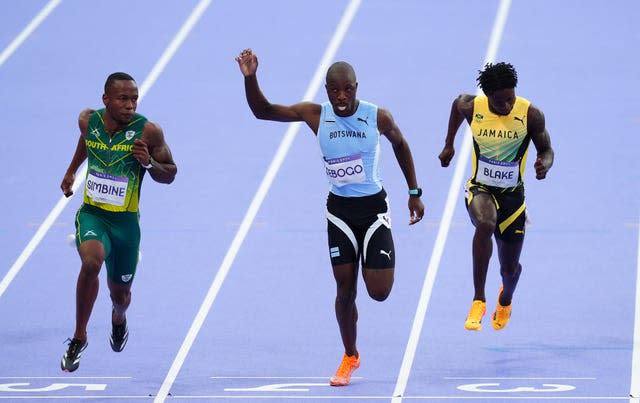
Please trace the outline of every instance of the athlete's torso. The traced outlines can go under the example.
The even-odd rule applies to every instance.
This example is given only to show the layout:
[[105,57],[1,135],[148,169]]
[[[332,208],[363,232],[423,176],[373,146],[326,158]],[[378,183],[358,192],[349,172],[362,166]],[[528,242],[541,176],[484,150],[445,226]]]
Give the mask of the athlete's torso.
[[497,115],[490,111],[487,96],[476,96],[470,125],[473,137],[472,170],[472,182],[494,187],[506,189],[514,188],[522,185],[527,156],[527,150],[530,140],[527,129],[527,115],[530,102],[524,98],[518,96],[511,111],[508,115]]
[[138,113],[128,126],[110,136],[105,129],[103,119],[104,109],[99,109],[90,116],[85,141],[88,160],[88,166],[84,192],[84,203],[92,205],[108,211],[123,212],[137,212],[142,180],[145,170],[135,158],[132,153],[134,139],[140,138],[147,119]]
[[382,188],[382,180],[379,173],[379,166],[380,148],[379,139],[380,135],[377,124],[377,118],[378,106],[364,101],[359,101],[358,108],[352,116],[342,117],[335,115],[332,105],[328,101],[322,104],[320,119],[317,136],[327,177],[331,185],[330,191],[337,195],[347,197],[360,197],[378,193]]

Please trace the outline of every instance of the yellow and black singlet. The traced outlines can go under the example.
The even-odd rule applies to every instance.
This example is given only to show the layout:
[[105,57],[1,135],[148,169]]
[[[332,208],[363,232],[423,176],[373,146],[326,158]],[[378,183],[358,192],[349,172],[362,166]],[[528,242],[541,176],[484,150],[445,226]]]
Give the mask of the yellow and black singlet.
[[498,115],[490,111],[487,96],[476,96],[474,100],[473,116],[470,125],[473,137],[472,162],[472,172],[471,183],[475,183],[496,188],[501,188],[507,191],[522,185],[527,156],[527,151],[530,140],[527,129],[527,115],[530,102],[524,98],[517,97],[511,112],[507,115]]
[[132,153],[134,140],[140,138],[147,120],[144,116],[136,114],[132,121],[123,129],[110,136],[105,129],[103,117],[105,109],[99,109],[90,116],[85,141],[88,159],[88,166],[84,190],[84,203],[112,212],[137,212],[139,205],[140,189],[145,170],[135,158]]

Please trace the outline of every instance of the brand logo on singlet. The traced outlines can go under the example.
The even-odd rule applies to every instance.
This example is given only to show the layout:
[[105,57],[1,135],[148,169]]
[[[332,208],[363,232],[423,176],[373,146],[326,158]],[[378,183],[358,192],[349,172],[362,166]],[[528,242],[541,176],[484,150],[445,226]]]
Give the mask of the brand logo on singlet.
[[518,121],[523,125],[525,125],[524,121],[525,117],[524,115],[522,118],[515,116],[514,115],[514,120]]
[[94,236],[94,237],[98,235],[92,230],[88,230],[88,232],[87,230],[83,236],[86,237],[90,236]]
[[368,116],[364,119],[363,119],[359,117],[357,117],[357,121],[364,122],[368,127]]

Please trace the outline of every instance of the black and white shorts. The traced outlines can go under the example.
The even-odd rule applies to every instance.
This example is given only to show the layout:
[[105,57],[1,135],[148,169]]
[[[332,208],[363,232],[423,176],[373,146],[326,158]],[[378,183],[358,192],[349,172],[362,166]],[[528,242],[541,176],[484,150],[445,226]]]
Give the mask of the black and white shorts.
[[379,193],[373,195],[361,197],[344,197],[329,193],[327,201],[328,244],[331,262],[333,266],[349,263],[357,263],[359,259],[363,267],[370,269],[383,269],[395,267],[395,252],[391,229],[391,221],[387,196],[383,188]]

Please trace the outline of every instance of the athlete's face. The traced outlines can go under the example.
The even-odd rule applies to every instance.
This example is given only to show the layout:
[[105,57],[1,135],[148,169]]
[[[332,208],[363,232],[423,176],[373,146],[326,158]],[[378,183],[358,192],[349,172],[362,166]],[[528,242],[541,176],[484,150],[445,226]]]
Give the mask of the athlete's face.
[[357,104],[356,93],[358,84],[352,76],[343,72],[338,71],[328,77],[325,86],[329,100],[333,107],[335,114],[339,116],[350,116],[354,114],[357,108]]
[[115,80],[108,89],[107,93],[103,95],[103,102],[110,117],[119,124],[128,124],[134,118],[138,99],[138,89],[135,81],[129,80]]
[[515,89],[511,88],[507,89],[503,89],[497,90],[491,94],[487,94],[490,110],[495,113],[499,115],[508,115],[511,111],[514,105],[516,98],[515,93]]

